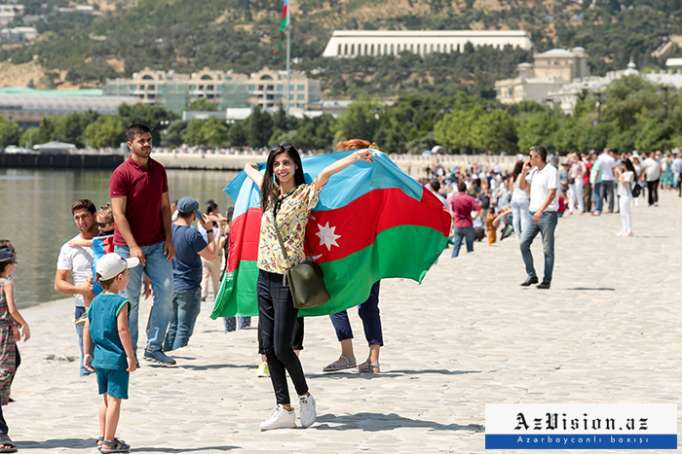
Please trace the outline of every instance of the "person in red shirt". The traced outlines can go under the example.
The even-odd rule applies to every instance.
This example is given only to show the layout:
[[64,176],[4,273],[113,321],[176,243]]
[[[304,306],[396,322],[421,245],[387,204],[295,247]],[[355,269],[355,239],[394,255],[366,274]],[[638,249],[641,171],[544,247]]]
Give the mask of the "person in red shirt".
[[140,266],[130,270],[126,293],[130,304],[129,324],[135,351],[138,338],[138,309],[143,273],[151,280],[154,299],[147,330],[147,343],[144,355],[145,360],[168,366],[174,365],[176,361],[163,353],[162,348],[167,329],[173,313],[172,308],[173,290],[172,263],[175,253],[172,237],[170,204],[166,172],[160,163],[150,158],[152,147],[152,133],[146,125],[134,124],[126,129],[127,144],[131,152],[130,157],[116,168],[111,176],[109,188],[115,224],[114,242],[116,253],[125,258],[134,256],[140,260]]
[[463,240],[466,240],[467,253],[472,253],[474,249],[474,240],[475,234],[473,226],[472,212],[477,212],[481,210],[481,204],[474,198],[466,193],[466,185],[462,180],[458,184],[458,193],[453,196],[449,201],[450,208],[454,218],[454,246],[452,256],[453,258],[458,256]]

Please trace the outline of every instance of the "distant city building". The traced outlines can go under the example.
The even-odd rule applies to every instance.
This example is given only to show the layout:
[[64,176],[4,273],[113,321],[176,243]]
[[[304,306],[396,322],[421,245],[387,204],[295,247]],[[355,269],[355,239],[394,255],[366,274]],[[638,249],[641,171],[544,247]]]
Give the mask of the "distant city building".
[[0,27],[5,27],[16,19],[24,15],[25,8],[24,5],[14,4],[0,4]]
[[590,93],[597,93],[605,91],[609,84],[624,77],[631,76],[638,76],[655,85],[677,89],[682,88],[682,73],[663,72],[651,73],[641,73],[636,69],[636,65],[631,61],[628,65],[627,69],[607,72],[604,77],[585,77],[563,85],[562,87],[548,94],[547,101],[559,106],[566,113],[572,113],[580,97]]
[[140,102],[160,105],[177,112],[185,111],[191,102],[204,99],[216,105],[219,110],[230,108],[242,108],[259,106],[266,110],[274,110],[280,105],[293,108],[306,109],[308,105],[320,101],[321,91],[320,81],[307,78],[303,72],[292,71],[287,102],[286,89],[287,79],[285,71],[276,71],[265,68],[258,72],[248,75],[206,69],[190,74],[178,74],[172,71],[156,71],[149,69],[134,73],[132,78],[108,80],[103,91],[108,95],[136,97]]
[[570,51],[563,49],[554,49],[535,55],[533,64],[525,63],[518,65],[519,76],[515,78],[496,81],[495,86],[497,93],[497,99],[503,104],[512,104],[527,100],[544,103],[549,93],[558,90],[564,85],[578,79],[590,76],[587,64],[587,55],[583,48],[577,47]]
[[19,43],[31,41],[38,36],[38,32],[36,28],[32,27],[20,27],[6,28],[7,27],[0,29],[0,42],[7,43]]
[[138,102],[138,98],[128,97],[102,96],[102,90],[35,90],[27,88],[0,88],[0,116],[14,121],[23,127],[38,126],[43,118],[56,115],[64,115],[79,112],[93,111],[102,114],[116,114],[121,104],[134,104]]
[[524,31],[475,31],[471,30],[457,31],[347,31],[334,31],[323,53],[323,57],[334,57],[341,58],[345,57],[397,55],[403,52],[409,52],[421,55],[436,53],[459,53],[463,51],[468,42],[475,48],[483,46],[487,46],[498,49],[503,49],[509,46],[529,50],[532,46],[529,34]]

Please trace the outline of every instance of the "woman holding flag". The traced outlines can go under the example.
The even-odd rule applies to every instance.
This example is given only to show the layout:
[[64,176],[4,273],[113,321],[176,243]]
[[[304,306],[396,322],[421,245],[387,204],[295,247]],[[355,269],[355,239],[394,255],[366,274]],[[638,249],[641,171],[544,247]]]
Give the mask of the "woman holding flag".
[[[372,153],[367,150],[360,150],[326,167],[310,185],[305,183],[301,159],[295,147],[288,145],[279,145],[269,151],[264,176],[250,164],[245,167],[245,173],[260,187],[262,214],[257,264],[258,270],[258,294],[259,316],[258,336],[266,355],[277,404],[271,416],[260,425],[261,430],[296,427],[294,410],[291,406],[286,378],[288,372],[299,396],[301,426],[305,428],[313,424],[316,417],[315,400],[309,392],[300,361],[293,351],[291,344],[295,329],[298,310],[294,307],[291,295],[283,280],[284,275],[288,269],[305,259],[304,238],[309,215],[318,202],[321,191],[331,176],[360,160],[371,161]],[[291,258],[291,264],[285,260],[282,247],[286,248],[287,256]],[[279,241],[277,229],[282,238],[282,246]]]

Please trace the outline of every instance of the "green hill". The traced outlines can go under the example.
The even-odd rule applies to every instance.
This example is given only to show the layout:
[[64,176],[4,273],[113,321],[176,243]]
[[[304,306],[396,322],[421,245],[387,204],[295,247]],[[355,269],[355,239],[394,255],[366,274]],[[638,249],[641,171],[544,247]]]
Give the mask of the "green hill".
[[[536,49],[581,46],[587,50],[593,73],[623,68],[632,57],[639,66],[659,66],[663,63],[650,55],[667,37],[682,30],[682,0],[564,0],[542,1],[501,0],[293,0],[293,48],[294,66],[323,79],[323,86],[329,96],[347,96],[367,93],[394,96],[414,91],[445,92],[458,88],[465,88],[477,94],[492,96],[494,79],[512,75],[517,64],[530,58],[526,52],[485,49],[458,55],[444,55],[368,58],[338,61],[320,58],[322,51],[334,29],[523,29],[530,32]],[[104,12],[101,17],[67,16],[48,11],[38,28],[45,32],[34,44],[0,50],[0,60],[20,64],[36,60],[56,82],[59,72],[66,72],[65,81],[85,86],[99,84],[103,79],[130,74],[145,67],[172,69],[178,72],[187,72],[205,67],[250,73],[264,66],[284,67],[281,39],[277,32],[280,5],[274,0],[141,0],[134,2],[119,1],[119,7]],[[41,4],[35,0],[23,0],[29,9]]]

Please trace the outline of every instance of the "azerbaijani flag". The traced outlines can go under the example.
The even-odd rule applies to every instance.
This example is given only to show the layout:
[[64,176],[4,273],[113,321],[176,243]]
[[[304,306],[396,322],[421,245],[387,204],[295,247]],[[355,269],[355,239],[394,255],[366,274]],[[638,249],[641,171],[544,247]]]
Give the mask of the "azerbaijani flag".
[[283,0],[282,5],[281,13],[281,17],[279,31],[280,33],[284,32],[287,28],[289,24],[289,1],[287,0]]
[[[374,282],[384,278],[408,278],[421,282],[429,269],[446,247],[450,230],[451,218],[446,208],[438,198],[405,173],[382,152],[374,151],[373,162],[358,162],[331,177],[321,193],[319,203],[310,215],[305,238],[306,255],[318,262],[323,270],[325,283],[331,297],[324,306],[300,311],[301,315],[310,316],[331,314],[364,303]],[[225,190],[235,202],[226,269],[211,316],[213,319],[223,316],[252,316],[258,314],[257,293],[257,261],[261,215],[259,190],[250,178],[242,171]],[[333,162],[348,156],[352,152],[337,152],[302,159],[307,182],[311,182],[322,170]]]

